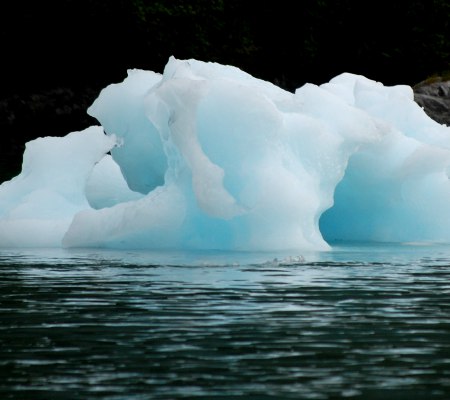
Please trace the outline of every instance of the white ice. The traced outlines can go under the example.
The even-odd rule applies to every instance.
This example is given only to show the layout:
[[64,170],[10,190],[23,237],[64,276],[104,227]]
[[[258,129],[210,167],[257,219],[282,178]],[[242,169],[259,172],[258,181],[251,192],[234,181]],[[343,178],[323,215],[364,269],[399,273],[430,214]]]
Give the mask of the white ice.
[[104,88],[87,112],[101,124],[60,138],[39,138],[27,144],[21,175],[0,185],[0,247],[85,247],[267,251],[280,250],[327,250],[334,241],[373,241],[390,242],[417,241],[450,242],[450,129],[431,120],[414,101],[412,88],[402,85],[389,87],[361,76],[345,73],[320,86],[307,84],[290,93],[272,84],[255,78],[235,67],[192,60],[178,60],[171,56],[162,74],[140,70],[129,70],[126,80]]

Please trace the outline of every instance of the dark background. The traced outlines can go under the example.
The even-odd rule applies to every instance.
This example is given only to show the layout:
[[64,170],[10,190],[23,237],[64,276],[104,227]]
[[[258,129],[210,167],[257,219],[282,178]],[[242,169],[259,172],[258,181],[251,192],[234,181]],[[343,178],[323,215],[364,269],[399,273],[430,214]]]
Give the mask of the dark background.
[[16,1],[6,0],[0,7],[0,182],[19,173],[25,142],[39,136],[60,136],[98,123],[85,113],[104,86],[124,80],[128,68],[140,68],[161,72],[171,54],[179,59],[194,58],[204,61],[213,61],[236,66],[259,78],[266,79],[292,91],[306,82],[320,84],[343,72],[361,74],[388,85],[397,84],[413,85],[431,76],[450,70],[450,0],[368,1],[342,0],[266,1],[222,0],[166,0],[160,1],[138,0],[103,0]]

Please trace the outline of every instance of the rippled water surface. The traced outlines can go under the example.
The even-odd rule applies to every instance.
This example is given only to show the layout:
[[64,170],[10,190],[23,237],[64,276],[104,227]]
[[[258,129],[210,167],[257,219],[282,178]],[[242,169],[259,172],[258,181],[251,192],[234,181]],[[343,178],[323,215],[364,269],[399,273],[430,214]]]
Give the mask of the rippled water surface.
[[411,244],[402,246],[337,246],[331,252],[296,255],[196,253],[160,253],[81,250],[0,250],[0,399],[364,399],[450,399],[450,246],[416,246]]

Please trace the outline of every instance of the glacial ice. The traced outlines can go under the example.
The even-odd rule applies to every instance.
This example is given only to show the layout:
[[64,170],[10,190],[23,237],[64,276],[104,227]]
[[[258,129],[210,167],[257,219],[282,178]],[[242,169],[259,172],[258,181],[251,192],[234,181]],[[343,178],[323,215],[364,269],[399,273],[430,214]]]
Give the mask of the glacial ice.
[[335,241],[426,242],[450,242],[450,128],[432,121],[414,101],[412,89],[404,85],[388,87],[359,75],[344,73],[321,85],[307,84],[290,93],[268,82],[255,78],[236,67],[171,57],[162,73],[132,69],[122,83],[108,85],[87,111],[100,123],[80,132],[73,132],[64,137],[37,138],[26,145],[21,174],[0,186],[0,247],[88,247],[201,250],[205,249],[247,251],[270,250],[327,250]]

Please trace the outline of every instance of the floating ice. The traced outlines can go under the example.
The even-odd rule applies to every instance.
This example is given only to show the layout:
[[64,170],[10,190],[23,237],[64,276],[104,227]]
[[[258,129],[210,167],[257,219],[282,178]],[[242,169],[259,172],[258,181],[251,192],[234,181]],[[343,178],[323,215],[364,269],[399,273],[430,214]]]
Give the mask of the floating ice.
[[387,87],[361,76],[345,73],[320,86],[307,84],[291,93],[265,81],[259,80],[234,67],[194,60],[178,60],[171,57],[162,74],[140,70],[130,70],[124,82],[105,87],[87,112],[101,124],[60,138],[39,138],[27,144],[21,175],[0,185],[0,247],[44,246],[167,249],[267,250],[326,250],[333,241],[450,241],[450,129],[431,120],[414,101],[411,87],[405,86]]

